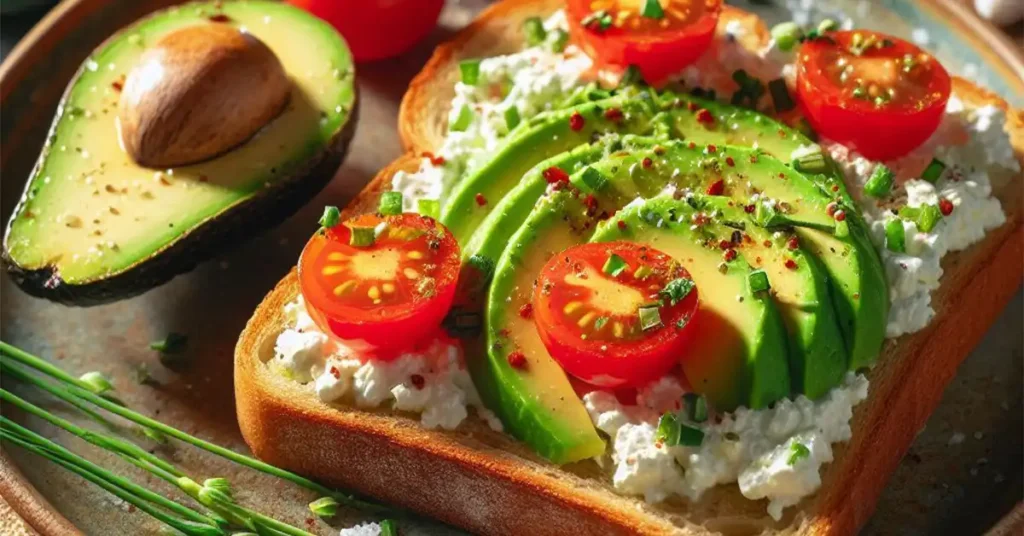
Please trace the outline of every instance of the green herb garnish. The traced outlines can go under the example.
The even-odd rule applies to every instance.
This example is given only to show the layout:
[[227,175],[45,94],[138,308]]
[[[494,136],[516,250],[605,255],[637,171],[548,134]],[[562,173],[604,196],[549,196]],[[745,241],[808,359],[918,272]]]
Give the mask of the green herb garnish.
[[379,213],[386,216],[393,215],[397,215],[402,214],[403,202],[403,196],[401,192],[391,191],[383,193],[380,199],[379,208]]
[[748,278],[748,285],[751,292],[755,293],[769,290],[771,288],[767,273],[763,270],[754,270],[749,273]]
[[624,259],[616,254],[612,253],[608,258],[602,269],[604,273],[612,277],[616,277],[629,267]]
[[801,460],[810,457],[810,450],[803,443],[797,442],[793,442],[791,448],[791,453],[787,461],[788,465],[793,466]]
[[319,221],[320,226],[325,229],[330,229],[337,225],[340,219],[340,210],[335,206],[326,206],[322,215]]
[[771,30],[771,34],[777,47],[783,51],[789,51],[798,43],[803,36],[803,30],[799,25],[792,21],[788,21],[774,26]]
[[693,279],[683,278],[677,278],[667,283],[663,289],[658,292],[658,295],[667,299],[671,307],[685,299],[695,286]]
[[594,331],[599,331],[609,322],[609,318],[603,316],[599,317],[595,320],[594,327]]
[[504,118],[507,130],[511,131],[520,124],[521,119],[519,111],[517,107],[513,105],[507,108],[504,112]]
[[467,85],[474,86],[479,82],[480,68],[480,59],[470,59],[461,61],[459,65],[462,83]]
[[802,173],[820,174],[827,170],[827,162],[821,148],[817,147],[814,151],[804,154],[793,160],[793,168]]
[[919,229],[924,232],[931,232],[942,218],[941,210],[935,205],[924,205],[920,207],[920,212],[916,220],[916,223]]
[[838,30],[841,26],[836,21],[832,19],[826,18],[819,23],[817,27],[817,31],[820,35],[829,32]]
[[169,332],[163,340],[154,341],[150,343],[150,349],[158,352],[172,354],[182,352],[187,345],[188,337],[182,334],[174,332]]
[[640,265],[636,270],[633,275],[634,279],[642,280],[652,274],[653,274],[653,269],[646,265]]
[[374,227],[350,227],[350,234],[349,245],[355,247],[370,247],[375,243],[376,237],[376,233]]
[[694,393],[686,393],[684,396],[684,401],[687,412],[688,418],[695,423],[702,423],[706,421],[708,417],[708,409],[706,399],[701,395]]
[[882,163],[875,168],[864,187],[864,192],[868,195],[877,198],[881,198],[890,194],[894,179],[894,172]]
[[924,180],[934,184],[939,179],[946,168],[946,165],[940,160],[934,157],[921,175],[922,180]]
[[554,29],[551,33],[548,41],[551,51],[555,53],[560,53],[564,51],[569,41],[569,33],[561,29]]
[[596,168],[592,167],[587,167],[582,173],[581,178],[584,185],[592,192],[599,192],[608,184],[608,178]]
[[884,229],[885,231],[885,246],[891,251],[903,254],[906,250],[905,241],[905,230],[903,222],[900,218],[893,218],[886,222]]
[[641,72],[636,65],[630,64],[624,72],[618,87],[621,88],[632,85],[641,85],[645,83]]
[[399,535],[397,522],[390,519],[386,519],[380,522],[380,527],[381,531],[379,536],[397,536]]
[[613,19],[610,13],[605,10],[598,10],[584,17],[581,21],[582,26],[588,29],[603,32],[612,26]]
[[542,21],[539,17],[529,17],[523,23],[523,29],[527,45],[532,47],[539,45],[545,41],[547,34]]
[[436,219],[439,217],[440,209],[440,204],[438,200],[432,199],[419,199],[417,202],[417,212],[422,215]]
[[644,4],[641,11],[641,15],[648,18],[657,19],[662,19],[664,16],[664,12],[658,0],[645,0]]
[[467,105],[462,105],[455,120],[450,126],[450,130],[456,132],[462,132],[466,130],[472,122],[474,115],[473,110]]
[[699,446],[703,442],[704,432],[697,428],[691,427],[679,421],[675,414],[671,413],[666,413],[661,416],[656,433],[656,439],[667,446],[676,446],[681,445],[694,447]]
[[338,502],[332,497],[328,496],[326,497],[322,497],[312,502],[308,506],[310,511],[319,517],[324,518],[330,518],[335,516],[337,512]]
[[662,325],[662,321],[660,316],[659,307],[655,305],[650,305],[648,306],[643,306],[638,309],[638,313],[639,317],[641,330],[646,331],[656,328]]

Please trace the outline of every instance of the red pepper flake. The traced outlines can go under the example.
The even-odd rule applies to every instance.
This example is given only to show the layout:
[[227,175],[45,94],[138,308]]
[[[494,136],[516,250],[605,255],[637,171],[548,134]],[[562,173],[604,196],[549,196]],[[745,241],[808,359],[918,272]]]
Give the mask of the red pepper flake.
[[627,227],[627,223],[623,220],[619,220],[617,223],[617,227],[621,230],[625,230]]
[[755,152],[754,154],[751,154],[749,158],[750,163],[757,163],[758,161],[758,156]]
[[843,221],[846,219],[846,215],[844,211],[840,210],[838,210],[837,212],[836,210],[834,217],[836,221]]
[[839,190],[840,189],[838,185],[833,185],[831,188],[833,192],[838,192]]
[[230,22],[232,19],[228,15],[221,13],[208,17],[209,20],[213,22],[223,23]]
[[430,163],[435,166],[439,166],[444,165],[446,161],[443,156],[435,156],[432,152],[426,151],[428,152],[423,152],[421,156],[429,159]]
[[728,249],[732,247],[732,242],[727,240],[721,240],[719,243],[719,248],[723,250],[724,250]]
[[552,184],[562,182],[567,183],[570,177],[567,172],[555,166],[553,166],[543,170],[542,175],[547,182],[547,183]]
[[528,319],[532,317],[533,311],[533,307],[531,303],[525,303],[519,308],[518,313],[520,317],[524,319]]
[[642,161],[641,163],[643,168],[648,169],[652,167],[653,163],[653,162],[650,157],[645,157]]
[[772,244],[771,240],[766,240],[763,242],[763,246],[767,248],[772,246]]
[[687,103],[687,107],[689,111],[694,112],[698,110],[698,106],[695,102],[691,101]]
[[939,209],[943,216],[947,216],[951,215],[954,209],[954,205],[950,200],[946,198],[939,199]]
[[593,216],[596,212],[598,208],[598,202],[596,198],[593,194],[587,194],[582,202],[587,209],[587,216]]
[[787,246],[789,250],[794,250],[798,249],[799,245],[799,243],[798,238],[794,236],[790,238],[787,242]]
[[736,250],[734,249],[728,249],[723,255],[724,260],[728,262],[734,260],[737,256],[738,255]]
[[730,167],[735,167],[735,163],[734,159],[730,156],[729,155],[726,159],[726,164]]
[[797,263],[792,259],[787,259],[784,264],[787,269],[794,270],[798,267]]
[[525,356],[522,352],[517,350],[510,353],[507,358],[509,365],[515,368],[521,370],[527,368],[527,361]]
[[479,193],[478,192],[475,196],[475,200],[478,206],[483,206],[487,204],[487,200],[483,194]]
[[571,130],[578,132],[583,129],[585,122],[584,117],[578,112],[574,112],[569,119],[569,123]]
[[744,212],[749,214],[754,213],[756,209],[755,205],[751,204],[752,205],[745,205],[744,208]]
[[715,121],[714,115],[710,111],[703,108],[698,110],[696,114],[696,119],[699,123],[707,125],[713,125]]
[[706,194],[716,196],[723,195],[724,191],[724,180],[718,180],[711,184],[706,190]]
[[604,111],[604,118],[613,122],[618,123],[624,119],[624,115],[621,109],[617,108],[610,108]]
[[780,172],[778,175],[778,178],[783,179],[787,178],[786,177],[784,172]]
[[695,149],[696,147],[696,143],[691,141],[691,142],[688,143],[688,148],[691,149]]
[[123,89],[123,76],[122,79],[116,80],[111,84],[113,89],[118,92],[121,92]]
[[836,213],[838,209],[838,205],[837,204],[833,202],[834,203],[829,203],[826,208],[826,211],[829,216],[835,216]]
[[425,385],[425,379],[422,375],[418,374],[413,374],[410,378],[412,385],[418,390],[422,390]]
[[336,379],[340,379],[341,374],[339,369],[335,366],[331,366],[329,370],[329,373]]
[[784,138],[786,137],[786,133],[783,129],[779,129],[778,132],[778,134],[780,138]]
[[717,148],[715,144],[711,144],[707,145],[706,150],[707,152],[713,154],[717,152]]

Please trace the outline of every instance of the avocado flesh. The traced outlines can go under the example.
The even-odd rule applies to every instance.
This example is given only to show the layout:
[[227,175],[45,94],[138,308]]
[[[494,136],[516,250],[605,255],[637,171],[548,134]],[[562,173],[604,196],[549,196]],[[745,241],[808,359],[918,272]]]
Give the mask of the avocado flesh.
[[[476,385],[495,388],[480,390],[486,404],[499,415],[510,433],[528,444],[539,454],[556,463],[569,463],[600,455],[605,449],[604,441],[599,437],[586,410],[561,367],[548,353],[538,334],[532,318],[524,318],[517,313],[523,305],[532,302],[535,278],[548,259],[563,250],[586,241],[592,229],[584,215],[585,209],[571,194],[563,191],[544,196],[512,238],[496,265],[486,307],[486,332],[487,354],[483,360],[470,360],[469,367]],[[528,363],[523,369],[512,368],[507,357],[514,351],[521,352]]]
[[701,306],[690,327],[702,336],[696,337],[681,365],[694,391],[704,395],[715,408],[721,411],[731,411],[740,406],[762,408],[791,394],[786,332],[779,312],[768,293],[750,293],[748,280],[751,269],[742,253],[730,261],[725,261],[717,243],[708,244],[702,227],[692,225],[692,217],[698,212],[685,200],[676,200],[668,193],[637,203],[631,203],[609,220],[599,225],[590,242],[625,240],[646,244],[665,253],[682,263],[695,282]]
[[[95,51],[71,83],[22,200],[9,225],[5,243],[5,262],[17,281],[30,292],[74,303],[104,301],[138,293],[194,265],[201,255],[228,245],[227,237],[243,237],[291,213],[330,180],[350,137],[355,94],[351,56],[343,40],[331,26],[299,9],[278,2],[252,1],[214,4],[190,4],[157,13],[120,31]],[[167,171],[139,167],[120,147],[115,122],[119,93],[115,87],[140,58],[146,46],[171,31],[190,25],[210,23],[210,15],[225,14],[229,24],[246,28],[276,53],[294,86],[286,109],[251,139],[217,158]]]

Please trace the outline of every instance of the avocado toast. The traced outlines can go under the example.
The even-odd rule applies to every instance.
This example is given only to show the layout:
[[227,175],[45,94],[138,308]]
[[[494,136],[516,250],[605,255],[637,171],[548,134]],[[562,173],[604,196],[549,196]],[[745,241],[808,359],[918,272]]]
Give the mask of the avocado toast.
[[[236,386],[241,428],[254,452],[269,461],[421,510],[441,519],[481,533],[550,533],[610,531],[614,533],[752,533],[765,529],[845,534],[864,523],[887,477],[930,412],[956,367],[1019,282],[1020,232],[1020,182],[992,182],[1007,222],[990,231],[978,245],[943,258],[944,280],[930,300],[937,314],[923,331],[886,342],[871,372],[869,396],[854,409],[852,440],[829,451],[834,460],[822,468],[820,490],[775,520],[765,514],[763,504],[743,498],[734,486],[711,487],[697,500],[640,500],[643,490],[616,490],[608,474],[586,458],[601,450],[604,438],[578,416],[583,404],[567,404],[562,420],[539,420],[527,397],[516,398],[526,382],[551,387],[526,347],[542,349],[538,341],[499,345],[500,353],[483,362],[466,342],[466,360],[483,405],[499,414],[505,429],[533,447],[494,432],[481,420],[467,418],[452,432],[434,432],[390,412],[319,402],[316,392],[273,372],[275,337],[293,321],[282,313],[297,294],[298,280],[292,273],[270,294],[243,334],[236,352]],[[665,177],[644,184],[642,172],[618,181],[611,164],[615,150],[581,150],[572,161],[591,164],[562,170],[571,188],[536,196],[533,203],[485,198],[479,207],[520,206],[515,224],[493,248],[498,251],[484,329],[488,337],[533,336],[531,330],[502,326],[500,316],[522,324],[521,307],[498,304],[496,289],[516,287],[502,282],[517,277],[524,262],[538,269],[547,259],[530,260],[530,255],[553,255],[571,244],[613,241],[634,230],[650,243],[678,222],[678,216],[708,210],[707,196],[739,200],[724,181],[720,193],[713,182],[687,183],[694,196],[662,191]],[[450,45],[440,47],[403,102],[401,129],[409,153],[384,170],[342,216],[373,212],[397,171],[415,172],[425,151],[436,158],[444,138],[444,124],[461,58],[488,56],[517,48],[520,21],[558,8],[553,2],[506,2],[493,7]],[[813,341],[816,329],[846,330],[841,318],[856,317],[855,311],[834,307],[817,309],[812,327],[787,333],[781,303],[745,294],[756,265],[754,248],[716,249],[716,258],[738,249],[725,274],[690,272],[702,297],[734,277],[736,291],[727,296],[760,315],[760,325],[750,328],[747,348],[735,354],[739,365],[762,362],[768,382],[755,389],[744,379],[730,390],[745,397],[741,405],[759,406],[752,393],[767,393],[764,404],[794,389],[792,340]],[[795,248],[823,265],[800,269],[801,289],[841,295],[839,272],[828,272],[820,241],[801,240]],[[870,267],[880,262],[874,249],[865,250],[860,224],[853,214],[841,239],[862,253],[865,266],[856,276],[887,278]],[[568,214],[586,214],[586,210],[566,211],[566,205],[585,203],[590,193],[598,208],[590,227],[584,216],[569,225],[549,225],[551,205]],[[673,149],[670,139],[643,146],[643,139],[622,157],[644,159],[642,151],[666,149],[665,161],[686,162],[689,146]],[[781,214],[792,219],[807,217],[811,226],[797,227],[804,235],[833,225],[819,213],[836,210],[827,206]],[[966,103],[1006,107],[995,97],[957,80],[953,92]],[[726,9],[721,17],[748,25],[742,40],[767,34],[754,18]],[[552,399],[596,400],[563,377]],[[869,307],[879,325],[863,332],[878,345],[885,332],[885,303]],[[1020,113],[1012,112],[1007,126],[1019,156],[1022,141]],[[572,441],[531,440],[531,430],[564,430],[573,425],[578,433],[535,434]],[[749,170],[756,174],[791,155],[777,154]],[[727,239],[719,216],[709,230],[718,241]],[[507,37],[494,49],[478,44],[500,32]],[[660,249],[677,257],[684,255],[675,238]],[[548,170],[517,161],[523,177]],[[856,339],[843,338],[841,353],[848,359],[856,346]],[[752,204],[747,200],[720,208],[723,213],[736,212]],[[692,384],[702,373],[684,363],[685,377]],[[744,153],[742,147],[723,149],[722,160]],[[518,348],[528,366],[520,369],[511,354]],[[581,460],[558,468],[544,459]],[[532,160],[538,166],[558,156],[543,153]],[[721,388],[701,391],[713,404]],[[720,277],[720,284],[700,284],[703,277]],[[461,237],[462,246],[490,242]],[[564,240],[543,230],[548,229],[571,236]],[[527,192],[525,179],[513,191]],[[598,217],[607,206],[610,220]],[[863,353],[872,360],[878,348]],[[609,438],[615,433],[596,425]],[[630,129],[625,134],[650,134]]]

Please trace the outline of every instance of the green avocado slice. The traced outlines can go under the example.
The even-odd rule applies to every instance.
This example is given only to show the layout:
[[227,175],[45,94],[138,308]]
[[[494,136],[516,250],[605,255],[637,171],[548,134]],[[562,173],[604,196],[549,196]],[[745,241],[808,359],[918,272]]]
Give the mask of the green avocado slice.
[[708,239],[708,231],[713,236],[722,226],[713,222],[694,224],[698,211],[685,200],[664,194],[638,203],[631,203],[609,220],[599,224],[591,242],[626,240],[646,244],[671,256],[682,263],[696,283],[701,308],[693,320],[696,324],[689,328],[701,333],[681,364],[692,388],[706,397],[717,410],[730,411],[742,406],[761,408],[789,395],[791,390],[787,352],[787,338],[782,319],[769,293],[751,291],[748,282],[752,270],[743,254],[726,261],[716,241]]
[[[330,25],[300,9],[281,2],[256,0],[194,3],[160,11],[121,30],[94,51],[71,82],[55,118],[50,135],[6,232],[3,261],[16,282],[29,293],[82,306],[135,295],[163,282],[207,257],[289,216],[331,179],[343,156],[355,124],[355,89],[352,59],[344,40]],[[170,170],[141,168],[121,149],[115,121],[122,79],[139,61],[147,46],[174,30],[198,24],[225,24],[243,28],[267,45],[279,59],[293,85],[290,100],[283,111],[246,142],[215,158]]]

